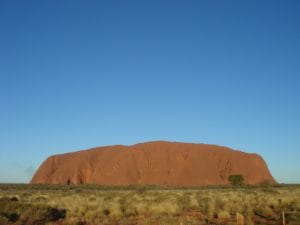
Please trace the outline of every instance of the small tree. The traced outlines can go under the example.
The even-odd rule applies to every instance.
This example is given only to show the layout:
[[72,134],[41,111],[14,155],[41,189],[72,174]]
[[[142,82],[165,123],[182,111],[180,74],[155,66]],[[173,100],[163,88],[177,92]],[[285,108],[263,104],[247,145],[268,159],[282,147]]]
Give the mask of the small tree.
[[235,174],[237,175],[230,175],[228,178],[228,180],[231,184],[235,186],[239,186],[243,185],[244,181],[244,179],[243,175],[239,174]]

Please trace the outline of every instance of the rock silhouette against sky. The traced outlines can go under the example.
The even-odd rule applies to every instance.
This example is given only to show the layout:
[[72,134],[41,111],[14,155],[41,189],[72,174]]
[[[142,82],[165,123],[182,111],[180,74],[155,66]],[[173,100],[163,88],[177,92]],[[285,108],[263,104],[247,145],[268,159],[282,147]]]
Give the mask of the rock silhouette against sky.
[[251,154],[216,145],[183,143],[158,141],[152,142],[142,143],[130,146],[126,146],[120,145],[101,147],[75,152],[52,156],[45,160],[33,177],[31,183],[52,184],[85,184],[122,185],[139,184],[143,185],[150,184],[161,185],[184,186],[211,185],[228,184],[228,176],[235,174],[242,174],[247,184],[255,184],[260,182],[267,181],[274,183],[275,181],[262,157],[256,154]]

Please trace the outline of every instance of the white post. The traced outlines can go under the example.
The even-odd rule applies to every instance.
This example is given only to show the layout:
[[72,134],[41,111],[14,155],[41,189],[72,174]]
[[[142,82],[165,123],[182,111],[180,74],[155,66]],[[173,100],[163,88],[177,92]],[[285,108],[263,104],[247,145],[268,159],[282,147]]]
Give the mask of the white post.
[[237,225],[244,225],[244,216],[242,214],[236,213],[236,215]]
[[282,219],[283,225],[286,225],[285,218],[285,214],[283,210],[282,213]]

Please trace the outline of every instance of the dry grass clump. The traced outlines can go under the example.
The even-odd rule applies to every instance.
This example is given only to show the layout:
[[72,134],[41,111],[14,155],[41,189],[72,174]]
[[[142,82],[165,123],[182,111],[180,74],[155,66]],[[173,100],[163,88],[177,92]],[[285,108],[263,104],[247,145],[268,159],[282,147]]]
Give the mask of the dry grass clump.
[[217,215],[217,217],[221,220],[229,220],[231,217],[230,213],[227,211],[220,211]]
[[188,193],[184,193],[181,195],[177,196],[177,202],[178,208],[182,211],[186,211],[192,208],[191,205],[191,195]]

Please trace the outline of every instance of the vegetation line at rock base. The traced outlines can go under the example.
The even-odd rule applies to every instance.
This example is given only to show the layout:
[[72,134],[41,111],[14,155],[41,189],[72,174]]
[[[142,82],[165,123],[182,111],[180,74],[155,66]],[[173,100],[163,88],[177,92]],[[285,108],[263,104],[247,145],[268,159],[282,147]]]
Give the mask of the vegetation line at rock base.
[[107,191],[116,190],[138,190],[142,189],[149,190],[184,190],[189,189],[193,190],[214,189],[230,189],[234,188],[249,189],[253,189],[269,187],[279,188],[296,187],[300,187],[300,184],[271,184],[263,182],[262,183],[254,185],[242,184],[244,185],[214,185],[192,186],[171,186],[163,185],[165,186],[159,185],[140,185],[136,184],[132,185],[112,185],[90,184],[79,184],[73,185],[51,184],[34,184],[12,183],[0,183],[0,190],[7,189],[20,189],[24,190],[28,189],[47,190],[55,190],[55,189],[59,190],[80,189],[86,189],[109,190]]

